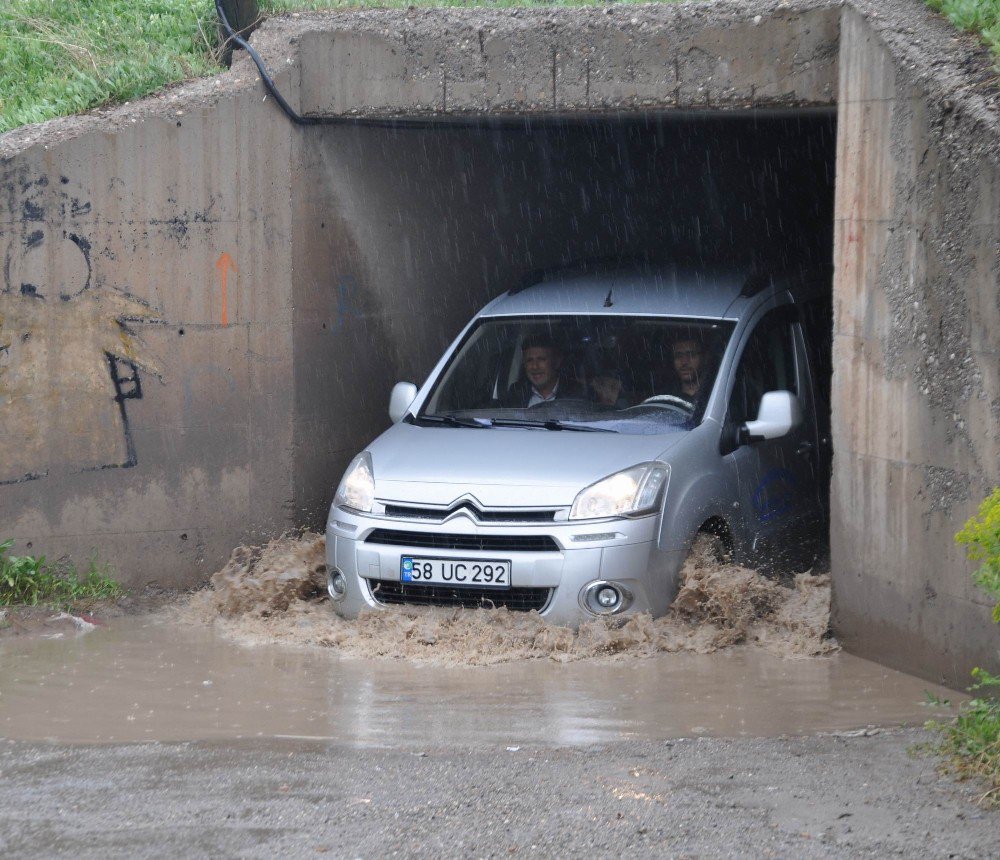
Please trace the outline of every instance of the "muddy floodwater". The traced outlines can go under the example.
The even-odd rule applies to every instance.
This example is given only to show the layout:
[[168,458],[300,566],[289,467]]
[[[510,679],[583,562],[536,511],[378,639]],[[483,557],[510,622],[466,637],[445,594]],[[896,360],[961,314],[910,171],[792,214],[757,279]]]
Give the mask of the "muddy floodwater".
[[921,704],[925,690],[954,696],[920,680],[842,653],[808,660],[787,660],[755,648],[709,654],[677,653],[624,662],[587,661],[564,663],[536,660],[493,666],[421,666],[409,662],[347,658],[330,650],[272,645],[247,648],[207,628],[179,627],[166,615],[118,620],[88,633],[38,641],[12,640],[0,644],[0,738],[76,742],[166,741],[251,738],[320,738],[348,745],[414,748],[444,744],[582,744],[626,739],[660,739],[695,736],[766,736],[921,723],[930,715]]
[[829,631],[830,587],[829,576],[804,574],[783,585],[756,572],[717,557],[708,544],[696,544],[681,572],[682,585],[670,612],[657,620],[644,613],[620,619],[596,618],[574,629],[548,624],[538,613],[512,612],[500,607],[460,611],[442,608],[394,607],[392,611],[363,612],[356,620],[340,619],[323,598],[326,580],[325,543],[322,535],[307,532],[279,537],[262,546],[235,548],[226,566],[211,578],[211,586],[177,607],[180,624],[209,626],[233,640],[252,645],[281,644],[331,649],[344,656],[385,658],[438,666],[490,665],[536,659],[566,662],[617,657],[627,661],[678,652],[711,653],[745,644],[787,658],[819,657],[840,650]]

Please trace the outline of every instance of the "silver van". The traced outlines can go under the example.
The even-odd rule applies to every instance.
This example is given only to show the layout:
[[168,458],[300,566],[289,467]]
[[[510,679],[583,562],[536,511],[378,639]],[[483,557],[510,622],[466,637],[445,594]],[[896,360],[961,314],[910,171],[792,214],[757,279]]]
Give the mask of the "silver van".
[[394,604],[498,607],[537,612],[553,623],[573,625],[592,616],[666,612],[677,592],[679,571],[698,533],[712,533],[744,565],[802,568],[813,562],[825,531],[829,457],[827,390],[813,380],[829,380],[829,284],[802,276],[784,279],[736,269],[641,267],[556,272],[492,300],[463,330],[421,387],[399,382],[390,395],[391,426],[351,462],[336,492],[327,523],[328,589],[335,610],[345,617]]

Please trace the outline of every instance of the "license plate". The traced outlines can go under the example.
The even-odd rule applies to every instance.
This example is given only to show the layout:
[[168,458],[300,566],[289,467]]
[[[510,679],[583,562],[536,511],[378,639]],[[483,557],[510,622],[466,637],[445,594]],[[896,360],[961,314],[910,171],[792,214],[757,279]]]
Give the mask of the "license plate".
[[402,583],[500,588],[510,588],[510,560],[453,559],[443,559],[416,557],[401,557],[401,578]]

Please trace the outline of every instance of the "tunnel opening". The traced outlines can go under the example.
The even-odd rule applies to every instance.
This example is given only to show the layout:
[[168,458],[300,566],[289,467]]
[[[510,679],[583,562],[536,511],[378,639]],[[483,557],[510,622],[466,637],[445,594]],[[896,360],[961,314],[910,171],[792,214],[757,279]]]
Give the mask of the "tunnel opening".
[[[464,127],[420,128],[329,127],[304,135],[298,239],[314,276],[306,281],[308,295],[297,301],[296,348],[313,359],[294,362],[300,373],[313,375],[298,406],[315,421],[302,423],[313,445],[324,436],[313,431],[334,415],[352,414],[351,428],[341,426],[337,446],[328,444],[322,468],[313,461],[299,474],[318,526],[329,502],[329,490],[349,458],[384,427],[388,388],[401,378],[421,383],[454,337],[485,302],[545,271],[591,262],[738,266],[750,273],[806,273],[822,286],[822,299],[803,312],[800,322],[815,370],[817,416],[825,446],[829,448],[829,422],[836,114],[827,108],[789,111],[684,111],[637,115],[498,118]],[[320,385],[330,367],[348,367],[359,384]],[[828,511],[829,450],[817,459]]]

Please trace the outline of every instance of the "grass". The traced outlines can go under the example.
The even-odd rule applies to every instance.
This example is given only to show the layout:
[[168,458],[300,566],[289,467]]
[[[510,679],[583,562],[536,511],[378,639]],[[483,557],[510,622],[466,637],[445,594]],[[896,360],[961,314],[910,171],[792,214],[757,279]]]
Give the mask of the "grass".
[[197,76],[215,73],[219,68],[214,56],[214,5],[208,0],[46,0],[0,0],[0,132],[57,116],[82,112],[109,102],[122,102],[139,98],[170,83]]
[[69,562],[61,560],[53,564],[47,563],[45,557],[17,556],[9,554],[14,542],[8,539],[0,543],[0,605],[64,605],[84,600],[113,599],[122,596],[124,592],[120,585],[112,578],[110,566],[98,562],[96,553],[89,558],[86,569],[81,573]]
[[925,0],[928,6],[944,15],[957,28],[976,34],[990,47],[1000,63],[1000,0]]

